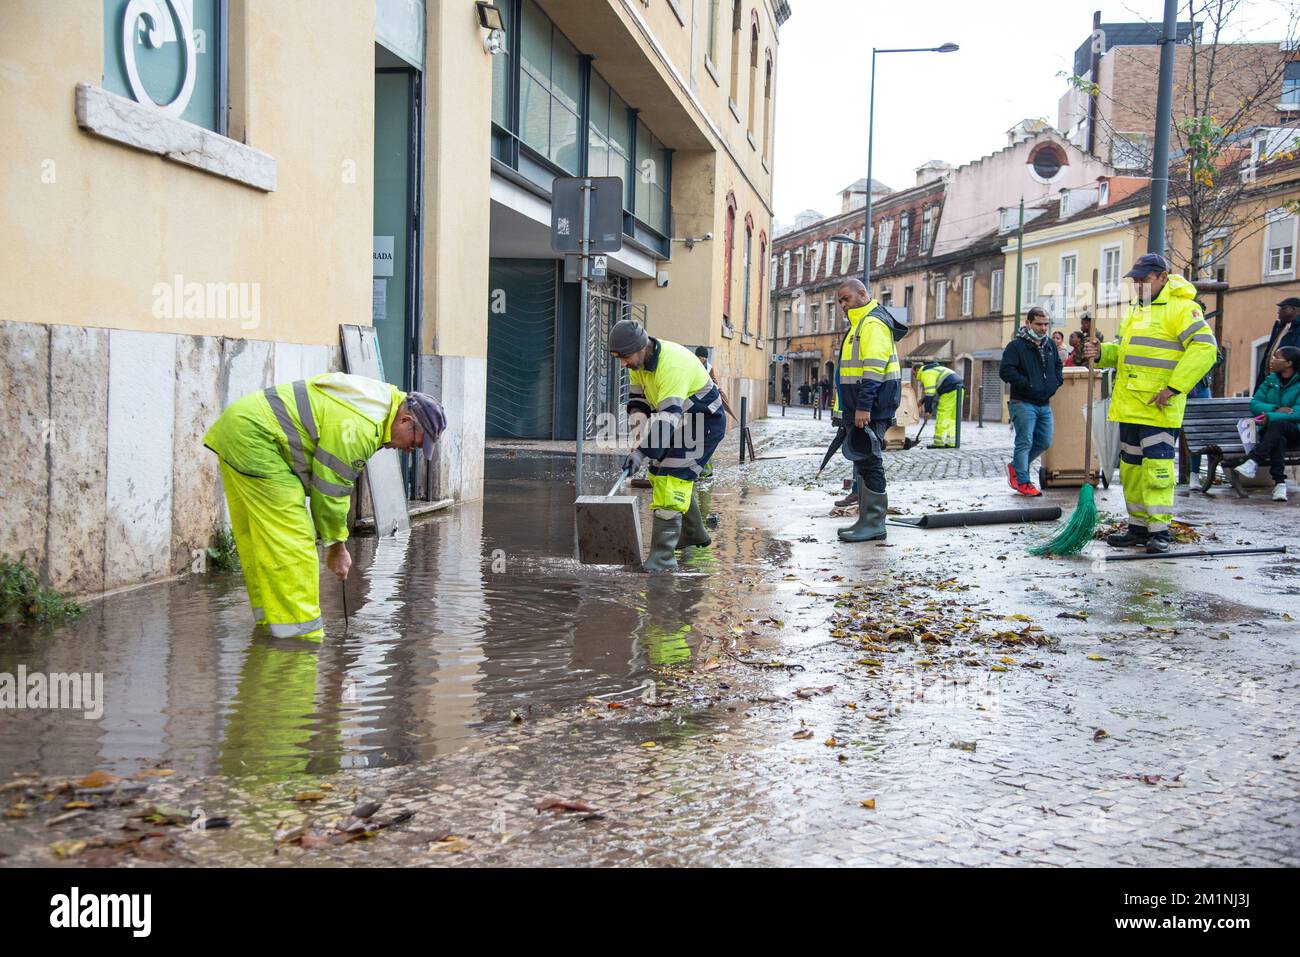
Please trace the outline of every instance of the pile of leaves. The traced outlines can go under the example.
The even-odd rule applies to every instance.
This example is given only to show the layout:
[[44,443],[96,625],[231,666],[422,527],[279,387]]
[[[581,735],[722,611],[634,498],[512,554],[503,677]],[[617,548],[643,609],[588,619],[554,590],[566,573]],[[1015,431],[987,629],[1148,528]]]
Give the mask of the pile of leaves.
[[[1170,525],[1175,544],[1196,544],[1202,540],[1201,534],[1193,527],[1185,523],[1175,520]],[[1104,540],[1108,535],[1120,533],[1126,530],[1128,523],[1124,518],[1100,524],[1094,535],[1095,540]]]

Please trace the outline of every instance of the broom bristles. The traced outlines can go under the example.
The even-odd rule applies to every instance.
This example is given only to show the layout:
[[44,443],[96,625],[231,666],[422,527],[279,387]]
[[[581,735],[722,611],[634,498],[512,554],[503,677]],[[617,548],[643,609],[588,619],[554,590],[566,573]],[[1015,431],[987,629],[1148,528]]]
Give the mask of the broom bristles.
[[1094,487],[1086,482],[1081,488],[1075,511],[1066,525],[1052,538],[1046,542],[1028,549],[1029,553],[1038,556],[1049,555],[1071,555],[1081,553],[1094,538],[1098,520],[1098,514],[1094,499]]

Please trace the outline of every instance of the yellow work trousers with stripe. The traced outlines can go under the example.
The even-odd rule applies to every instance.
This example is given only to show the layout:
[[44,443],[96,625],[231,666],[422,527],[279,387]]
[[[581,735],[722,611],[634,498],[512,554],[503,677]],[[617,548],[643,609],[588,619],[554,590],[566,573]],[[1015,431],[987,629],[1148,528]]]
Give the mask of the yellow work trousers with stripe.
[[1169,532],[1175,498],[1175,459],[1179,429],[1128,423],[1119,423],[1121,451],[1120,471],[1130,528],[1143,529],[1150,534]]
[[695,482],[670,475],[651,473],[649,477],[652,490],[652,509],[657,511],[685,513],[689,509]]
[[955,389],[938,397],[935,421],[935,445],[946,447],[955,446],[956,438],[956,410],[958,393]]
[[265,625],[274,637],[297,637],[318,641],[324,634],[319,603],[319,562],[314,528],[307,510],[302,484],[286,467],[284,474],[263,478],[244,475],[221,461],[221,471],[234,536],[254,617],[258,624]]

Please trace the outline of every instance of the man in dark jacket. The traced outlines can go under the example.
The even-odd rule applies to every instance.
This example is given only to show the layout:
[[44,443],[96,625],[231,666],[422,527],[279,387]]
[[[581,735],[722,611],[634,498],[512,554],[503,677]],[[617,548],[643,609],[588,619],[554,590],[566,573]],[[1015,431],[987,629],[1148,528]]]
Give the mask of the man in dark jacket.
[[1029,496],[1038,496],[1042,494],[1030,479],[1030,464],[1051,446],[1053,434],[1053,419],[1049,401],[1063,382],[1062,364],[1057,350],[1048,333],[1051,322],[1042,307],[1032,307],[1027,313],[1025,323],[1005,349],[1000,368],[1000,378],[1011,386],[1010,413],[1015,432],[1013,459],[1007,466],[1010,486],[1018,493]]
[[1288,297],[1278,303],[1277,318],[1271,330],[1268,347],[1261,356],[1255,381],[1257,386],[1263,383],[1270,373],[1270,358],[1275,351],[1283,346],[1300,347],[1300,298]]

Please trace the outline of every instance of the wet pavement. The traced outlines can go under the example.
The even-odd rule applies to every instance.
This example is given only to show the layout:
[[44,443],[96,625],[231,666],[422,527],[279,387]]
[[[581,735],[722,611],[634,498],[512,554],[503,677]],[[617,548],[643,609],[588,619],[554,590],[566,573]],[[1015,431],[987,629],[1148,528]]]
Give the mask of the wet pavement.
[[[7,637],[0,646],[0,672],[104,671],[106,706],[99,721],[57,711],[0,712],[0,782],[111,772],[149,785],[126,806],[93,807],[66,823],[46,824],[74,795],[34,784],[0,793],[0,803],[25,809],[0,821],[0,863],[27,864],[67,860],[269,864],[1142,864],[1299,864],[1295,588],[1300,562],[1293,554],[1124,563],[1029,558],[1023,549],[1051,531],[1023,525],[932,531],[892,526],[886,545],[839,544],[830,505],[849,466],[840,457],[814,482],[830,423],[793,415],[755,425],[760,461],[738,467],[733,436],[721,451],[708,503],[718,519],[715,548],[700,550],[672,577],[577,565],[572,555],[572,486],[562,454],[510,450],[491,453],[485,503],[454,508],[389,541],[358,539],[346,636],[337,582],[322,586],[329,638],[312,648],[255,637],[238,575],[212,574],[108,597],[76,624],[51,633]],[[1006,428],[965,429],[961,451],[916,449],[887,456],[891,503],[908,513],[1018,505],[1005,483]],[[1245,503],[1228,494],[1179,497],[1177,513],[1214,545],[1297,543],[1295,505],[1275,506],[1259,490]],[[188,817],[229,817],[228,830],[164,826],[167,854],[92,856],[151,804]],[[414,813],[365,841],[276,846],[296,824],[328,829],[364,800],[382,801],[377,821]],[[1123,511],[1118,487],[1097,496],[1103,512]],[[547,798],[582,803],[593,810],[537,810]],[[1076,490],[1047,493],[1069,512]]]

